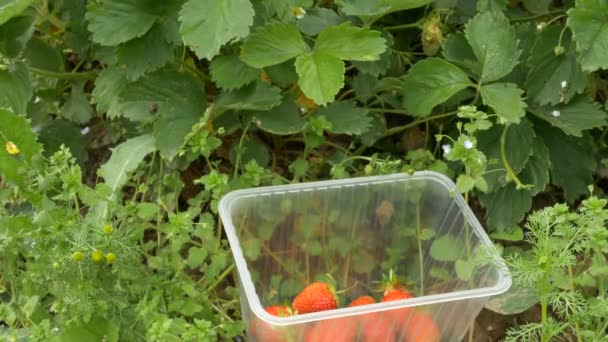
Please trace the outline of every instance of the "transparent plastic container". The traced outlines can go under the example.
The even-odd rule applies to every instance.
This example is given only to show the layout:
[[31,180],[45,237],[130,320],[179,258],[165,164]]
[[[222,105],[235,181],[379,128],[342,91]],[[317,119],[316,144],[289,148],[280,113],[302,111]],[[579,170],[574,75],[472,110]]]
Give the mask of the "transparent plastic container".
[[[236,264],[242,311],[249,341],[415,341],[419,342],[460,341],[490,297],[507,291],[511,284],[511,278],[501,258],[495,254],[483,253],[493,245],[484,230],[450,179],[436,172],[418,172],[412,175],[401,174],[326,181],[234,191],[226,195],[220,202],[220,213]],[[334,278],[339,295],[339,309],[277,318],[265,311],[265,307],[290,303],[306,285],[327,273]],[[375,292],[379,283],[391,270],[405,281],[414,298],[354,307],[347,307],[352,300],[362,295],[371,295],[379,302],[383,292]]]

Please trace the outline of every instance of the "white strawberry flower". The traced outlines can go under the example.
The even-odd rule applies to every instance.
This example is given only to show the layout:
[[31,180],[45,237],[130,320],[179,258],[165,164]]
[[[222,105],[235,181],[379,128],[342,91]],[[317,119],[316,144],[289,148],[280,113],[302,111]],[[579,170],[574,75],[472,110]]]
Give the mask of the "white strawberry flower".
[[297,7],[293,8],[293,14],[297,19],[301,19],[305,16],[307,12],[301,7]]
[[465,148],[465,149],[469,149],[473,148],[474,145],[473,144],[470,140],[466,139],[468,140],[465,140],[463,144]]
[[448,155],[451,151],[451,149],[452,149],[450,145],[446,144],[445,144],[441,146],[443,147],[442,148],[444,152],[444,155]]
[[557,110],[553,110],[551,113],[552,116],[556,118],[560,117],[561,116],[561,112]]

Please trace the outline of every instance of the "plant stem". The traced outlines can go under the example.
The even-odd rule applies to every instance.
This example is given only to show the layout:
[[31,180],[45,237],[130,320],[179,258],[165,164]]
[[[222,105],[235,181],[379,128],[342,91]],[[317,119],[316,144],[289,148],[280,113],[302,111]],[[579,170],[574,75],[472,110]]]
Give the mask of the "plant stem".
[[28,68],[30,72],[46,77],[69,80],[70,79],[83,79],[94,80],[97,76],[97,72],[57,72],[45,70],[29,66]]
[[[225,269],[215,282],[208,287],[207,287],[206,291],[208,292],[212,290],[218,285],[234,270],[235,266],[235,265],[233,262],[229,267]],[[205,278],[200,278],[203,279]]]
[[421,231],[420,206],[419,201],[416,206],[416,225],[417,233],[418,251],[420,280],[420,284],[419,295],[422,296],[424,295],[424,269],[422,249]]
[[233,176],[236,178],[238,174],[240,168],[240,164],[242,151],[241,152],[243,141],[244,143],[244,138],[246,137],[248,130],[251,124],[250,120],[246,125],[240,138],[238,147],[236,159],[234,167],[234,172]]
[[389,136],[417,126],[417,125],[438,119],[449,117],[454,115],[458,112],[455,111],[439,114],[414,121],[405,125],[394,127],[386,131],[382,138],[388,137]]
[[516,183],[517,189],[521,189],[526,187],[517,176],[508,161],[506,155],[506,138],[508,130],[510,126],[509,124],[504,126],[500,139],[500,148],[501,158],[507,172],[508,177]]
[[[573,274],[572,267],[571,265],[568,265],[568,271],[569,281],[570,291],[573,292],[575,291]],[[580,326],[578,321],[576,322],[575,323],[575,329],[576,337],[578,342],[581,342],[580,333]]]

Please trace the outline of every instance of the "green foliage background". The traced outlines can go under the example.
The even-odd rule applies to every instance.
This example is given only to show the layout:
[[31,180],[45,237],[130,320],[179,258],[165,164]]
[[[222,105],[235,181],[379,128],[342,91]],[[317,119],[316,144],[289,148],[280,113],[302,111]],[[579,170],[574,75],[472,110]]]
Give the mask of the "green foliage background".
[[[229,190],[262,185],[430,169],[443,172],[455,179],[461,192],[484,212],[488,231],[509,235],[531,209],[534,196],[575,203],[588,193],[605,163],[606,101],[608,94],[608,2],[601,0],[339,0],[90,0],[0,0],[0,142],[17,144],[18,155],[0,149],[0,267],[0,336],[14,339],[63,340],[105,335],[108,340],[227,340],[242,333],[238,297],[232,278],[233,263],[217,217],[217,201]],[[118,255],[116,264],[95,265],[89,256],[95,250]],[[84,252],[87,261],[74,264],[73,252]]]

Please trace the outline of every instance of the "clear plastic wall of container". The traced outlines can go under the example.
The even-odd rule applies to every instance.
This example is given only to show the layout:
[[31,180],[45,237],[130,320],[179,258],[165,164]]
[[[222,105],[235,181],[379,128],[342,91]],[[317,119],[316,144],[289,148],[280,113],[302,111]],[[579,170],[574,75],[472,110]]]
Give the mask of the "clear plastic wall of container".
[[[423,172],[412,175],[403,174],[311,183],[236,191],[226,196],[220,203],[220,211],[237,266],[243,314],[249,341],[381,341],[460,341],[490,296],[504,292],[510,287],[511,279],[500,257],[492,252],[490,240],[450,180],[436,173]],[[295,296],[308,284],[329,274],[334,280],[338,291],[339,309],[277,318],[267,313],[264,308],[273,305],[291,304]],[[383,297],[379,284],[391,271],[402,279],[415,298],[348,308],[348,304],[359,296],[370,295],[378,301]]]

